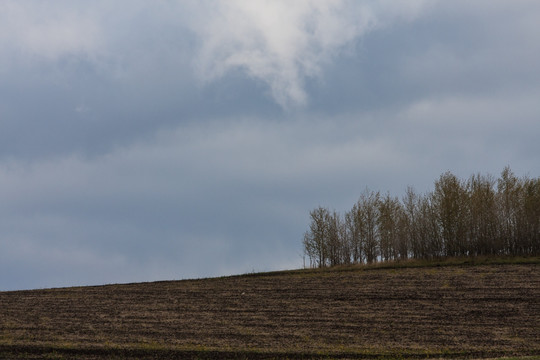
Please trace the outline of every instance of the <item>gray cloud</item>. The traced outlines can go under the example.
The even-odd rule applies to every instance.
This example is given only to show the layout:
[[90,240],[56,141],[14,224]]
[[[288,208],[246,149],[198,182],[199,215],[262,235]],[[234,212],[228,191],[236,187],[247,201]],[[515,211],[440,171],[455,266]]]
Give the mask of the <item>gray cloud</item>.
[[60,2],[57,7],[41,2],[30,4],[25,4],[15,1],[8,0],[0,3],[0,44],[1,52],[0,59],[7,62],[14,59],[13,54],[18,61],[24,60],[31,63],[35,57],[50,61],[55,61],[63,57],[73,55],[90,56],[99,52],[102,36],[100,27],[90,12],[70,2]]
[[220,77],[232,69],[241,69],[253,78],[267,83],[276,102],[286,109],[292,107],[306,105],[308,98],[304,84],[306,78],[316,78],[320,76],[322,66],[331,61],[365,34],[398,19],[410,20],[417,16],[423,6],[424,1],[412,1],[400,4],[393,2],[380,2],[376,5],[365,2],[351,1],[294,1],[255,2],[239,0],[226,2],[214,2],[204,15],[210,19],[202,22],[198,17],[191,24],[192,29],[200,36],[201,44],[197,58],[197,67],[202,78],[207,81]]
[[[319,205],[346,211],[365,187],[401,195],[409,184],[424,192],[443,171],[450,170],[464,178],[477,171],[496,175],[508,164],[518,174],[540,175],[538,155],[540,75],[540,46],[536,40],[540,8],[535,2],[421,2],[395,6],[395,2],[296,2],[284,11],[284,3],[276,2],[263,12],[255,10],[267,3],[240,2],[128,3],[95,2],[84,6],[68,1],[51,4],[4,1],[0,8],[0,290],[26,288],[208,276],[301,266],[301,237],[307,226],[309,210]],[[73,42],[72,33],[85,39]],[[275,12],[288,13],[277,19]]]

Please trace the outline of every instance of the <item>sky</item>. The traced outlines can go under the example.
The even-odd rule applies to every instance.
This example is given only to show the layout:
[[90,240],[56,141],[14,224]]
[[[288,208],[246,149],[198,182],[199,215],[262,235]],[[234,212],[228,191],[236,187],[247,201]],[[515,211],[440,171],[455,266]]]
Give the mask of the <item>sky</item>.
[[475,173],[498,175],[507,164],[519,176],[540,177],[540,2],[532,0],[422,1],[303,0],[151,1],[136,0],[52,1],[0,0],[0,291],[11,290],[208,277],[302,267],[302,237],[309,224],[309,211],[320,205],[342,212],[349,210],[365,188],[401,197],[409,184],[422,194],[433,189],[433,182],[446,170],[464,179]]

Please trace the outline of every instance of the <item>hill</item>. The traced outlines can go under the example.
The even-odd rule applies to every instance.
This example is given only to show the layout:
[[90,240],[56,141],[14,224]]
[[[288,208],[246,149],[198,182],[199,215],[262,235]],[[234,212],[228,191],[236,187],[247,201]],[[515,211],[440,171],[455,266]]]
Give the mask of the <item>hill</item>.
[[208,279],[7,292],[0,292],[0,358],[22,357],[27,358],[205,358],[209,359],[238,358],[477,358],[512,356],[540,356],[540,258],[530,258],[523,261],[484,261],[473,266],[465,261],[445,263],[412,263],[370,267],[363,266],[266,273]]

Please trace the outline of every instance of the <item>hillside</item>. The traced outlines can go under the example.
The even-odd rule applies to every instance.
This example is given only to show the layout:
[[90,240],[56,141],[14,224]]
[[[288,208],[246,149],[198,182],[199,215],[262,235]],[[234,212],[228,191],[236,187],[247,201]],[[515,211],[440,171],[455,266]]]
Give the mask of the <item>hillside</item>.
[[468,357],[483,358],[488,357],[540,355],[540,259],[535,258],[519,264],[492,263],[472,266],[465,264],[446,266],[358,267],[267,273],[209,279],[8,292],[0,292],[0,357],[117,358],[323,358]]

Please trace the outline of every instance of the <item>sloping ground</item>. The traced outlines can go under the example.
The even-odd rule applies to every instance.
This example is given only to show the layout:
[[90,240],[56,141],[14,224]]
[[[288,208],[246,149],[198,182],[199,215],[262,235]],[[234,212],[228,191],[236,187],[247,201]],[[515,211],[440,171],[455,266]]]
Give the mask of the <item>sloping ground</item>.
[[0,292],[0,358],[19,356],[30,358],[53,356],[68,358],[142,358],[309,358],[322,357],[345,358],[410,357],[484,357],[540,355],[540,266],[536,259],[533,264],[519,264],[369,269],[361,268],[273,273],[212,279],[10,292]]

